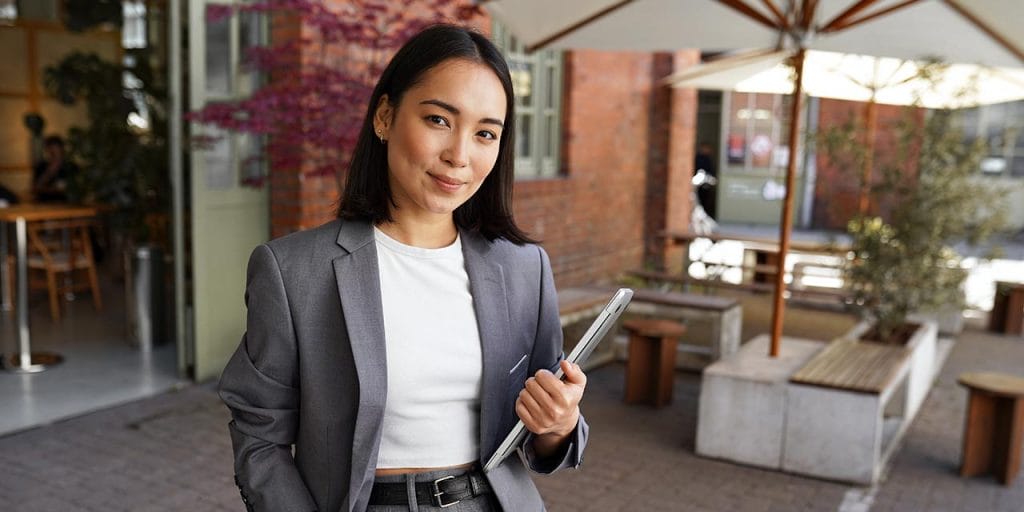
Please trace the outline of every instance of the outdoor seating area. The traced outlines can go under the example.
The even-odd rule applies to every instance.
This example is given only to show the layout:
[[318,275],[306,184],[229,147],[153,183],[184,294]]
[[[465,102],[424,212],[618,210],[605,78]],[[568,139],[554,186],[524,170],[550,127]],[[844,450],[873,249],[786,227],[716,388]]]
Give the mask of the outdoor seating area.
[[[747,291],[757,293],[770,293],[775,289],[774,279],[778,272],[779,244],[771,238],[747,234],[713,233],[697,233],[689,231],[666,231],[660,235],[669,245],[681,248],[683,255],[681,268],[686,270],[682,274],[645,270],[630,270],[630,275],[657,287],[679,286],[684,288],[697,287],[708,293],[717,288]],[[784,275],[786,284],[786,297],[792,301],[838,307],[852,300],[851,292],[842,286],[841,267],[849,250],[848,243],[838,240],[806,239],[792,242],[789,247],[788,262]],[[726,252],[732,256],[725,256],[719,246],[727,244],[742,248],[742,257],[734,250]]]
[[[0,330],[0,511],[435,510],[590,512],[1024,512],[1024,99],[1024,1],[750,0],[411,0],[400,2],[341,0],[0,0]],[[547,375],[577,348],[591,353],[557,379]],[[595,346],[579,344],[592,326],[604,336]]]
[[[777,510],[809,512],[848,510],[857,505],[873,512],[932,510],[1016,512],[1024,497],[1024,475],[1018,474],[1007,487],[988,474],[962,478],[960,471],[969,392],[956,381],[962,373],[983,371],[1012,374],[1024,365],[1021,340],[988,332],[983,319],[969,322],[939,373],[935,385],[890,462],[884,478],[871,488],[726,462],[696,453],[702,379],[697,372],[677,371],[673,376],[673,403],[661,408],[622,403],[626,377],[625,363],[611,363],[589,371],[588,390],[582,408],[593,428],[586,459],[580,470],[535,478],[548,510],[555,512],[645,510],[658,511],[691,510],[703,512]],[[224,430],[229,416],[212,385],[182,387],[160,395],[36,429],[0,438],[0,462],[7,470],[0,482],[0,496],[25,505],[24,511],[73,510],[77,507],[101,508],[115,500],[126,508],[140,509],[155,502],[173,503],[180,510],[241,511],[231,472],[231,443]],[[786,323],[795,333],[820,332],[825,336],[840,336],[854,323],[834,312],[797,309]],[[748,332],[764,330],[768,303],[758,297],[741,296]],[[99,490],[85,493],[75,489],[91,482],[107,482]],[[770,417],[756,417],[757,424],[767,428]],[[33,457],[42,446],[47,448],[46,457]],[[202,451],[167,448],[204,446]],[[53,486],[60,477],[70,485]],[[784,354],[794,344],[783,341]]]

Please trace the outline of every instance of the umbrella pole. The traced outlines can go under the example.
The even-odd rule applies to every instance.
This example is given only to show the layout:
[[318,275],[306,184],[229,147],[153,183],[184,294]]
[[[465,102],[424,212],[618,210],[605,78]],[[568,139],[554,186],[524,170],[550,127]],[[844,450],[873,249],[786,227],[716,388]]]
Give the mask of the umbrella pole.
[[859,212],[861,216],[868,216],[870,205],[870,196],[874,151],[876,134],[877,112],[877,105],[874,100],[874,95],[872,99],[866,103],[865,110],[865,124],[866,128],[865,153],[862,175],[862,179],[859,202]]
[[769,356],[774,358],[779,356],[785,304],[783,296],[785,288],[785,263],[789,248],[791,230],[795,176],[797,168],[799,133],[801,125],[800,116],[802,110],[803,96],[802,80],[806,49],[801,47],[794,56],[794,65],[796,73],[790,117],[788,166],[787,167],[785,192],[780,229],[780,241],[777,265],[775,276],[774,305],[772,320],[771,342]]

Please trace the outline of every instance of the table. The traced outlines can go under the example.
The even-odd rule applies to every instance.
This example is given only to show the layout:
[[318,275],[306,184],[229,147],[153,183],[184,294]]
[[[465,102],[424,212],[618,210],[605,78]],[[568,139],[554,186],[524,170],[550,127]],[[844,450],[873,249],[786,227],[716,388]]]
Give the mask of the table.
[[[29,319],[27,257],[27,222],[60,220],[95,217],[98,213],[98,207],[55,203],[30,203],[0,208],[0,284],[3,290],[7,290],[8,275],[7,224],[13,222],[15,226],[16,250],[16,276],[17,280],[16,301],[18,340],[18,354],[3,355],[0,365],[7,370],[20,373],[35,373],[43,371],[49,366],[60,363],[62,359],[61,355],[44,352],[32,352]],[[3,292],[3,309],[8,312],[10,308],[6,292]]]
[[1024,377],[994,373],[965,373],[958,378],[958,382],[969,389],[969,402],[964,433],[961,476],[967,477],[990,472],[1004,485],[1011,485],[1020,468],[1022,443],[1024,439]]
[[[758,285],[774,287],[774,277],[777,271],[779,259],[779,241],[774,238],[719,233],[699,234],[689,231],[666,230],[658,234],[670,245],[680,245],[682,249],[682,275],[687,278],[691,262],[689,246],[696,239],[707,239],[714,243],[725,241],[733,241],[742,243],[745,255],[750,252],[755,254],[756,260],[754,264],[733,265],[713,263],[714,266],[737,267],[753,272],[751,289],[756,289]],[[789,253],[843,257],[850,251],[849,241],[837,240],[828,242],[805,240],[790,240]],[[814,264],[815,267],[839,268],[832,265]],[[792,285],[796,285],[797,279],[795,275]]]

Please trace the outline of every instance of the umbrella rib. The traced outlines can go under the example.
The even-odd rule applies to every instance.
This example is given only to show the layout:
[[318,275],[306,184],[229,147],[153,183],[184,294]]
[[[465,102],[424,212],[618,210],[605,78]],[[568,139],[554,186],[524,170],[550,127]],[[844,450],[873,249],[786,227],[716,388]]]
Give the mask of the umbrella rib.
[[774,22],[763,14],[741,0],[717,0],[721,3],[731,8],[771,29],[776,30],[780,28],[779,24]]
[[1016,46],[995,30],[976,17],[973,13],[963,8],[957,1],[951,0],[944,0],[947,5],[962,16],[972,24],[985,33],[1008,51],[1018,58],[1024,64],[1024,50]]
[[784,30],[789,30],[789,23],[785,16],[778,7],[774,4],[773,0],[762,0],[762,2],[776,17],[778,21],[779,25]]
[[801,22],[800,27],[804,29],[809,29],[814,18],[814,15],[817,10],[818,5],[818,0],[804,0],[801,12]]
[[609,6],[596,13],[573,24],[547,37],[536,43],[526,47],[526,53],[531,53],[546,46],[551,43],[613,12],[633,2],[633,0],[623,0],[615,4]]
[[822,33],[829,32],[837,29],[838,26],[843,24],[849,19],[853,17],[865,9],[875,4],[879,0],[861,0],[854,4],[838,15],[818,31]]
[[854,20],[846,20],[842,23],[830,23],[831,28],[827,27],[819,32],[821,33],[836,32],[848,29],[867,22],[890,13],[894,11],[899,10],[919,2],[921,0],[906,0],[906,1],[858,18]]

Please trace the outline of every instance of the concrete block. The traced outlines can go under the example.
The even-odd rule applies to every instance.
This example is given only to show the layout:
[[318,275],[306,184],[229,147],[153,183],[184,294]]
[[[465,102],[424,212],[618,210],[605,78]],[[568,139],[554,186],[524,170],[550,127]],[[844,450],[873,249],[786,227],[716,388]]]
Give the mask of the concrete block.
[[908,422],[914,418],[927,396],[932,386],[937,373],[936,362],[937,340],[938,332],[937,325],[933,322],[928,321],[921,324],[921,328],[913,336],[907,346],[912,350],[907,399],[907,414]]
[[781,466],[785,422],[787,382],[790,376],[825,345],[819,342],[794,338],[783,338],[779,358],[768,357],[769,336],[761,335],[750,341],[730,356],[708,366],[703,373],[699,408],[696,450],[699,455],[778,470]]
[[784,471],[869,485],[877,478],[882,445],[882,429],[880,395],[850,392],[822,387],[790,384],[786,409],[786,427],[782,465]]

